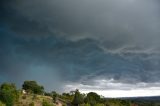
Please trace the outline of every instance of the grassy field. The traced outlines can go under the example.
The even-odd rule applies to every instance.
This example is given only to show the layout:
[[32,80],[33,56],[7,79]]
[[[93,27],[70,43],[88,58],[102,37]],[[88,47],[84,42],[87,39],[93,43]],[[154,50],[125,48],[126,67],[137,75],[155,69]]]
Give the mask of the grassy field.
[[18,101],[15,103],[15,106],[44,106],[42,104],[44,103],[42,102],[47,102],[49,104],[54,106],[55,104],[53,102],[52,98],[48,96],[45,96],[33,94],[21,94]]

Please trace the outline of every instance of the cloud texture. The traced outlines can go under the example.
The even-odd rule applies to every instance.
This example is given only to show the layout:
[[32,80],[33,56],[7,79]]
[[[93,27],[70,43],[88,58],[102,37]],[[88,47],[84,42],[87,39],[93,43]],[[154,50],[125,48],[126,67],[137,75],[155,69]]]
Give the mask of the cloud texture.
[[[158,0],[100,0],[26,0],[14,0],[16,1],[8,0],[9,1],[3,0],[0,3],[0,82],[7,81],[12,81],[17,83],[17,85],[21,85],[22,81],[27,79],[36,80],[44,84],[47,90],[54,90],[62,91],[67,89],[75,84],[82,85],[81,89],[86,89],[87,86],[99,90],[107,90],[111,89],[130,90],[133,88],[139,88],[144,89],[152,87],[160,87],[158,83],[160,80],[160,35],[160,16],[159,12],[160,10],[159,6],[160,4]],[[97,81],[101,82],[98,88],[96,87]],[[110,83],[111,79],[112,81],[110,86]]]

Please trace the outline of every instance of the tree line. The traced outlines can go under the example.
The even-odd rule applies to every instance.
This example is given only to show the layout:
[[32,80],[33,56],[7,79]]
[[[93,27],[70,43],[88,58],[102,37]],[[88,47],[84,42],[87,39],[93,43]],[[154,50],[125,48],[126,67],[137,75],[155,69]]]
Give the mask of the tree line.
[[[94,92],[90,92],[86,94],[82,93],[77,89],[68,93],[64,93],[60,94],[54,91],[50,92],[45,92],[44,88],[41,84],[40,86],[36,81],[24,81],[24,83],[22,85],[22,90],[17,90],[15,84],[11,83],[4,83],[0,85],[0,106],[15,106],[13,105],[17,102],[20,95],[23,89],[27,95],[28,94],[42,95],[51,97],[53,99],[53,103],[56,103],[57,98],[63,101],[63,106],[98,106],[132,106],[133,103],[132,102],[128,100],[112,99],[107,99],[102,96],[101,96]],[[44,101],[42,106],[54,106],[52,105],[47,105],[46,101]],[[31,106],[33,106],[32,104]]]

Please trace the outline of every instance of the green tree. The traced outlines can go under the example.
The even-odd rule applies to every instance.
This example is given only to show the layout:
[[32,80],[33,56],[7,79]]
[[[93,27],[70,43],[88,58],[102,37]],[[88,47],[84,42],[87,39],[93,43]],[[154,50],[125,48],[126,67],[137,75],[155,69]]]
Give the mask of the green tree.
[[40,85],[38,85],[36,81],[24,81],[23,86],[22,84],[22,88],[28,92],[29,93],[30,92],[36,94],[43,94],[44,92],[44,87]]
[[97,93],[91,92],[89,93],[88,93],[85,99],[85,103],[89,103],[91,106],[95,106],[96,104],[101,102],[101,98],[100,97]]
[[16,90],[16,86],[13,84],[7,83],[3,83],[0,87],[0,100],[6,104],[8,106],[13,106],[16,101],[18,101],[19,95],[18,91]]
[[56,97],[57,99],[58,95],[56,91],[52,91],[51,94],[52,97],[54,102],[56,102]]
[[83,95],[78,91],[80,90],[76,90],[75,93],[72,103],[74,106],[78,106],[78,105],[83,103],[84,101]]
[[62,95],[61,96],[63,100],[70,102],[72,102],[72,101],[74,97],[74,95],[69,93],[62,93]]

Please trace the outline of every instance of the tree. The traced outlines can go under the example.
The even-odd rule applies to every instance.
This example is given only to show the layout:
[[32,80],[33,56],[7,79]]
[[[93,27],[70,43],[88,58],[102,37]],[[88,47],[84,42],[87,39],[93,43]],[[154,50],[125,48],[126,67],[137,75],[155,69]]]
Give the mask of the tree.
[[97,93],[91,92],[89,93],[88,93],[85,99],[85,103],[89,103],[91,106],[95,106],[96,104],[101,102],[101,98],[100,97]]
[[6,106],[13,106],[14,103],[18,100],[19,96],[17,89],[16,91],[16,86],[13,84],[7,83],[3,83],[0,87],[0,100],[6,104]]
[[84,99],[83,100],[83,95],[78,91],[80,90],[76,90],[75,93],[72,103],[74,106],[78,106],[78,105],[83,103]]
[[51,94],[54,102],[55,102],[58,95],[56,92],[57,91],[52,91]]
[[38,85],[36,81],[24,81],[23,85],[22,86],[23,89],[26,90],[27,93],[32,92],[30,93],[39,94],[43,94],[44,92],[44,87],[40,85]]

